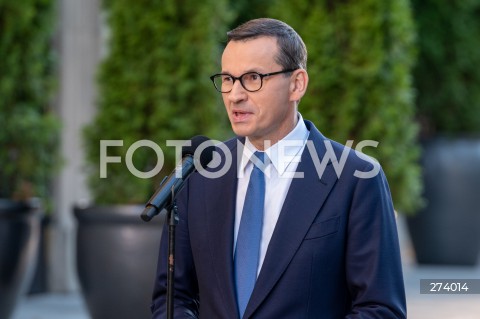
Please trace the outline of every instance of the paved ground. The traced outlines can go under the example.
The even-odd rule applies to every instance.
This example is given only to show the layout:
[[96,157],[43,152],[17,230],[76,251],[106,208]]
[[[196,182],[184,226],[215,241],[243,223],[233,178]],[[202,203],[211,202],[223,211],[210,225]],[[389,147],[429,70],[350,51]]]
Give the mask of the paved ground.
[[[407,290],[408,314],[409,319],[480,319],[480,295],[427,295],[419,293],[419,282],[420,278],[427,279],[462,279],[460,278],[480,279],[480,267],[472,268],[438,267],[427,267],[405,266],[405,281]],[[82,299],[78,293],[72,293],[70,294],[49,294],[32,296],[22,301],[17,308],[17,310],[12,319],[89,319],[89,317]]]
[[[420,294],[420,279],[480,279],[480,264],[476,267],[465,267],[417,266],[414,261],[412,250],[402,224],[399,226],[402,251],[408,308],[408,319],[480,319],[480,294],[458,295],[434,295]],[[52,294],[34,295],[23,300],[18,306],[12,319],[90,319],[84,303],[79,293],[71,293],[69,294]]]
[[480,260],[476,267],[423,266],[416,265],[414,254],[405,224],[401,218],[398,223],[399,229],[399,235],[402,254],[402,260],[404,263],[404,277],[406,290],[408,319],[480,319],[480,294],[454,295],[424,294],[420,294],[420,279],[480,279]]
[[480,279],[480,267],[472,268],[450,267],[405,267],[405,278],[407,299],[408,315],[409,319],[480,319],[480,294],[454,295],[428,295],[419,293],[419,285],[420,279]]
[[90,319],[82,299],[80,295],[76,293],[69,294],[40,294],[29,297],[22,301],[17,307],[12,319]]

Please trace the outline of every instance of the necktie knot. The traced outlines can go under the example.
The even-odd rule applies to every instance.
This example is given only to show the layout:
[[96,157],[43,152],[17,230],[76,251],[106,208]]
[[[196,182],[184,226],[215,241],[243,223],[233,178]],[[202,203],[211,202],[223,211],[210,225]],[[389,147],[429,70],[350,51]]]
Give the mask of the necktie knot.
[[256,151],[252,156],[250,159],[250,160],[254,165],[255,167],[259,169],[263,172],[265,168],[268,163],[268,158],[265,154],[265,152]]
[[253,154],[263,163],[264,163],[265,153],[263,152],[257,151]]

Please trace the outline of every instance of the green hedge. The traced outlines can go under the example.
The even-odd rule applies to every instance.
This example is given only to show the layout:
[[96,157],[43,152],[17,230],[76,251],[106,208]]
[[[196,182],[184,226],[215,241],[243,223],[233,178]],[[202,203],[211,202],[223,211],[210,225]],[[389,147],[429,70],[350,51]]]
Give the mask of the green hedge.
[[270,9],[275,3],[276,0],[230,0],[230,6],[234,19],[233,18],[229,25],[229,30],[233,29],[243,23],[252,19],[261,18],[267,17]]
[[[222,138],[227,127],[220,95],[216,93],[209,79],[209,75],[216,72],[220,53],[219,40],[226,31],[228,9],[223,0],[145,1],[116,0],[105,2],[105,10],[108,15],[108,26],[110,30],[109,51],[99,70],[99,91],[98,112],[94,121],[85,131],[85,144],[88,155],[91,191],[96,203],[144,203],[163,177],[174,167],[174,149],[165,145],[165,140],[186,139],[201,134],[214,138]],[[125,153],[132,143],[143,139],[152,140],[164,151],[166,159],[163,171],[154,178],[144,179],[134,176],[125,166]],[[123,147],[108,147],[108,156],[121,156],[122,164],[112,163],[107,166],[107,178],[100,178],[99,165],[99,150],[100,140],[123,140]],[[147,147],[141,147],[134,153],[133,162],[137,170],[145,172],[150,171],[157,163],[157,155]]]
[[50,102],[55,84],[54,77],[55,60],[52,49],[52,39],[55,17],[53,0],[0,0],[0,143],[0,197],[24,199],[34,196],[45,198],[49,197],[49,188],[53,173],[59,164],[58,146],[59,142],[59,122],[50,109]]
[[[412,212],[421,202],[420,170],[417,164],[419,150],[416,142],[417,126],[413,120],[414,110],[411,71],[414,60],[414,41],[415,33],[408,0],[320,1],[300,1],[268,0],[268,6],[258,1],[185,1],[180,4],[174,1],[152,2],[118,0],[107,2],[108,22],[111,30],[110,51],[100,70],[99,112],[95,121],[86,131],[86,142],[91,171],[90,183],[97,202],[117,202],[119,197],[126,202],[143,202],[156,186],[158,179],[139,179],[130,174],[125,165],[125,150],[134,142],[141,139],[152,139],[164,149],[164,140],[187,138],[200,133],[221,139],[229,129],[225,124],[227,119],[219,96],[208,81],[208,76],[220,68],[219,60],[227,27],[255,17],[266,16],[282,19],[294,27],[305,40],[309,53],[309,72],[311,80],[307,95],[300,104],[300,110],[305,117],[314,121],[321,131],[344,144],[349,138],[359,142],[366,139],[380,141],[379,147],[365,149],[366,153],[378,159],[384,168],[390,183],[396,208],[403,213]],[[99,143],[101,139],[124,139],[124,147],[109,147],[108,156],[122,156],[122,164],[113,163],[108,165],[108,179],[99,179]],[[157,156],[150,150],[141,148],[135,154],[134,163],[138,170],[147,171],[155,165]],[[173,163],[172,153],[167,153],[167,163]],[[110,189],[117,189],[114,197]]]
[[414,94],[412,86],[411,71],[415,56],[415,31],[408,0],[317,1],[315,2],[303,0],[295,1],[277,0],[271,9],[270,16],[283,20],[295,28],[305,41],[309,55],[308,70],[310,77],[309,88],[299,107],[304,117],[313,121],[324,134],[342,143],[352,139],[357,143],[363,140],[374,140],[380,142],[377,148],[365,148],[365,153],[374,157],[382,164],[389,181],[396,209],[405,213],[413,212],[421,203],[421,193],[420,170],[417,163],[419,152],[416,142],[417,126],[414,120]]
[[414,70],[415,85],[418,91],[417,103],[419,108],[418,114],[423,130],[423,136],[427,137],[437,134],[447,135],[480,133],[480,0],[454,0],[450,1],[428,0],[413,0],[414,13],[418,28],[418,37],[419,55],[418,62]]

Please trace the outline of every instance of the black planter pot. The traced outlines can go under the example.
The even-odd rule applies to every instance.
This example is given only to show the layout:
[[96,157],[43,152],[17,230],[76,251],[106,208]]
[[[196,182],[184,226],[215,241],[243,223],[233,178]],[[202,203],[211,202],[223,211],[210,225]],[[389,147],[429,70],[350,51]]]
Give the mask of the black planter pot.
[[0,318],[6,319],[10,317],[20,297],[26,293],[29,287],[37,260],[37,255],[40,232],[40,221],[42,214],[39,204],[35,201],[25,202],[17,202],[5,199],[0,199]]
[[424,145],[423,166],[426,207],[416,215],[407,219],[410,234],[418,263],[423,264],[437,264],[474,266],[478,261],[480,245],[480,139],[436,139]]
[[83,208],[75,208],[74,213],[78,222],[77,239],[77,268],[81,289],[89,312],[93,319],[113,318],[118,319],[136,319],[151,318],[150,305],[163,220],[160,216],[147,223],[139,219],[144,206],[135,206],[102,206]]
[[28,290],[28,295],[38,294],[45,293],[49,291],[49,287],[48,283],[49,279],[48,272],[49,233],[49,231],[53,224],[52,218],[49,216],[43,216],[40,221],[40,229],[38,253],[37,261],[36,266],[34,270],[30,286]]

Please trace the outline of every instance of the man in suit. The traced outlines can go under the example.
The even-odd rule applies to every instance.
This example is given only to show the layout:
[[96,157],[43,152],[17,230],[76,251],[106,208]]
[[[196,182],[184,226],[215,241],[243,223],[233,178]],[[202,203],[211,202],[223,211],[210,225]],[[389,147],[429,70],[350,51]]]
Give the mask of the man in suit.
[[[380,166],[368,158],[324,137],[311,122],[304,120],[298,111],[298,104],[306,91],[308,83],[306,47],[298,34],[288,24],[272,19],[255,19],[228,32],[228,42],[222,56],[222,72],[211,77],[216,89],[221,92],[232,129],[238,137],[226,142],[219,150],[222,159],[217,167],[225,167],[226,171],[216,175],[199,172],[193,173],[177,198],[179,221],[176,233],[174,318],[230,319],[246,318],[263,319],[277,319],[406,318],[405,296],[397,232],[392,202],[387,182]],[[160,249],[152,306],[153,319],[166,317],[167,239],[165,231]]]

